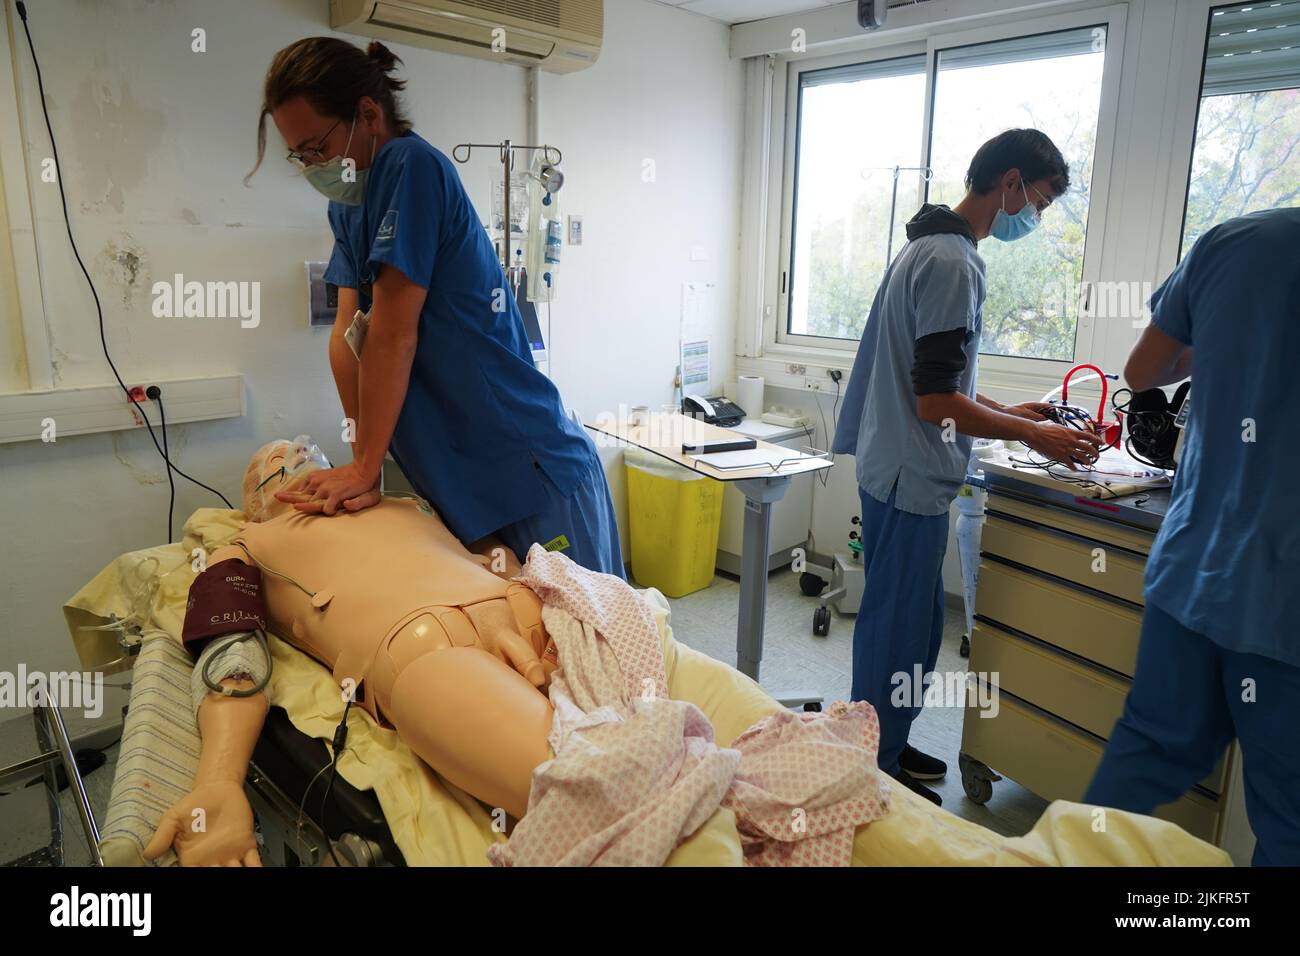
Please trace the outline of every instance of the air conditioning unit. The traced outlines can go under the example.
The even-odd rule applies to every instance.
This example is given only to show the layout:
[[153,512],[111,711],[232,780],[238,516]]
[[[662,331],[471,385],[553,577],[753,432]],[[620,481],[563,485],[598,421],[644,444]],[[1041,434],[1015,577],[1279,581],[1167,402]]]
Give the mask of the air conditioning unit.
[[330,0],[330,24],[336,30],[469,56],[531,66],[558,73],[572,72],[592,66],[598,58],[603,36],[603,0]]

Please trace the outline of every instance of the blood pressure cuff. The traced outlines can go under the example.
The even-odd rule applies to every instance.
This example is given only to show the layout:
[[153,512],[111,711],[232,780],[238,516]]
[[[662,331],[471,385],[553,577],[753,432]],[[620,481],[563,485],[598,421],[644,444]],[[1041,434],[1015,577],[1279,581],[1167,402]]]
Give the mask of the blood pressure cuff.
[[213,638],[232,633],[266,629],[266,609],[262,591],[260,569],[232,558],[210,566],[196,578],[190,587],[183,626],[182,643],[195,660]]
[[1178,466],[1173,457],[1179,433],[1173,424],[1190,388],[1190,382],[1184,382],[1176,391],[1172,400],[1168,399],[1163,389],[1157,387],[1133,393],[1126,410],[1126,425],[1131,449],[1144,459],[1161,468],[1172,470]]
[[916,340],[911,374],[914,394],[919,395],[955,392],[959,389],[962,375],[966,368],[967,362],[965,347],[967,331],[963,326],[951,330],[922,336]]

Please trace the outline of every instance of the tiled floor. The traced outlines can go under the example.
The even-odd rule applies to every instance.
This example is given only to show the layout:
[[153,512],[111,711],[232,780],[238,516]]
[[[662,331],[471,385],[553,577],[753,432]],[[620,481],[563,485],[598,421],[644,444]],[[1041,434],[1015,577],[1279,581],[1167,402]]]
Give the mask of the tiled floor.
[[[764,650],[759,682],[772,693],[810,690],[821,693],[827,702],[849,698],[853,617],[833,612],[829,636],[819,637],[812,634],[812,616],[821,601],[801,595],[796,574],[787,569],[774,572],[769,578]],[[930,785],[941,795],[945,809],[1006,835],[1020,835],[1030,830],[1047,804],[1011,780],[994,783],[992,799],[983,807],[966,798],[957,767],[963,712],[959,707],[926,708],[914,723],[910,739],[912,745],[949,763],[947,778]],[[740,585],[735,578],[719,575],[709,588],[671,601],[674,637],[686,644],[734,666],[736,660],[736,619]],[[958,653],[964,626],[960,611],[948,609],[943,645],[937,667],[940,673],[965,672],[966,660]]]

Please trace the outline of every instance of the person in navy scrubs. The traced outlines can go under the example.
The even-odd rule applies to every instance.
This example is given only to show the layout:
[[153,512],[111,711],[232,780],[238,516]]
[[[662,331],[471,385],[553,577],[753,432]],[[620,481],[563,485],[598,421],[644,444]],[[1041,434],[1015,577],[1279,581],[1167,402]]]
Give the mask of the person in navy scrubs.
[[[605,474],[591,438],[567,416],[555,385],[536,368],[512,290],[451,161],[412,130],[395,95],[405,84],[389,75],[400,61],[380,43],[372,42],[366,52],[339,38],[317,37],[298,41],[276,54],[267,74],[259,136],[259,164],[265,149],[265,118],[270,115],[307,181],[330,200],[328,217],[336,242],[325,277],[339,287],[338,314],[328,349],[345,416],[356,423],[352,463],[315,473],[296,505],[300,511],[330,515],[369,507],[379,501],[380,468],[389,451],[418,493],[435,506],[447,525],[467,545],[495,535],[522,560],[535,541],[593,570],[624,576],[616,519]],[[360,361],[343,337],[358,307],[372,316]]]
[[1247,814],[1256,839],[1254,865],[1300,866],[1300,522],[1295,517],[1295,479],[1300,467],[1295,420],[1300,411],[1300,388],[1293,368],[1300,344],[1300,208],[1277,208],[1231,219],[1207,231],[1150,300],[1152,319],[1126,363],[1125,379],[1137,391],[1192,379],[1192,403],[1168,509],[1146,565],[1145,606],[1134,681],[1084,802],[1145,813],[1177,799],[1212,771],[1234,738],[1240,743]]

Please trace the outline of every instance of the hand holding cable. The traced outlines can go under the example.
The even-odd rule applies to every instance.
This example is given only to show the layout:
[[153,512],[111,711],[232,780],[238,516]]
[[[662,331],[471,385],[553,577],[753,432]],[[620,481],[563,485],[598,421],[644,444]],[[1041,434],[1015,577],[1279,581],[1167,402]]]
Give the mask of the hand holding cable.
[[1068,427],[1050,422],[1030,422],[1026,429],[1022,442],[1035,451],[1074,470],[1078,470],[1076,465],[1090,465],[1096,462],[1104,441],[1093,432]]

